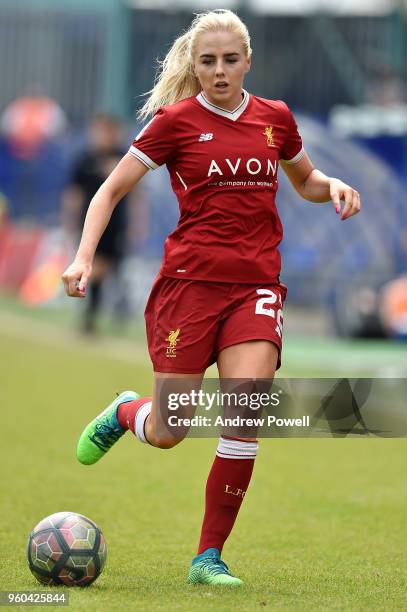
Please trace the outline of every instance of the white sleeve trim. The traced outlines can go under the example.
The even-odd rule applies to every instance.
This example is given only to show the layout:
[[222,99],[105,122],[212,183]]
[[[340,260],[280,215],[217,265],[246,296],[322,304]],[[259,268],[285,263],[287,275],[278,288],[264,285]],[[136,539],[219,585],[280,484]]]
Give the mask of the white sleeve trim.
[[132,145],[128,151],[146,165],[149,169],[153,170],[158,169],[159,165],[155,163],[155,162],[139,149]]
[[292,158],[288,160],[282,159],[283,162],[289,164],[294,164],[298,162],[302,159],[305,154],[305,150],[303,146],[298,153]]

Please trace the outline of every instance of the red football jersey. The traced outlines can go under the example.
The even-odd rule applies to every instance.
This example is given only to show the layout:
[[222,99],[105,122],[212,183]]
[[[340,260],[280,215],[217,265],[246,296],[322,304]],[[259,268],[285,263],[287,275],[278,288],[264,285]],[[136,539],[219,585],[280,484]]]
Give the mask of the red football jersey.
[[160,109],[133,141],[130,152],[153,170],[165,163],[170,175],[172,187],[178,199],[180,216],[177,228],[166,238],[164,258],[161,271],[164,276],[208,281],[252,283],[274,282],[278,280],[281,264],[278,246],[282,238],[282,227],[275,203],[279,159],[295,164],[305,154],[293,115],[284,102],[264,99],[243,91],[242,103],[232,112],[211,104],[202,93]]

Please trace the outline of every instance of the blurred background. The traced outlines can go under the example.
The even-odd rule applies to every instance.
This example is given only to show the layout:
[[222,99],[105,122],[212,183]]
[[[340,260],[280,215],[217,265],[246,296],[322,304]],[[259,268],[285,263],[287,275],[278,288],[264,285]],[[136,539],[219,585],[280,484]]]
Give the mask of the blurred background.
[[[177,35],[190,24],[194,12],[220,7],[213,1],[172,0],[170,10],[165,0],[64,0],[2,0],[0,7],[0,117],[0,332],[60,338],[79,332],[81,338],[121,339],[120,354],[140,343],[144,347],[143,309],[161,259],[164,239],[177,223],[178,210],[165,167],[149,174],[119,208],[98,255],[93,285],[84,301],[66,298],[59,277],[74,255],[88,201],[139,131],[135,113],[153,83],[158,59],[162,59]],[[221,7],[234,9],[246,23],[252,38],[253,64],[244,87],[256,95],[285,100],[295,112],[306,148],[315,165],[327,174],[340,177],[361,192],[364,213],[341,224],[330,206],[320,207],[300,200],[281,172],[278,205],[284,228],[282,279],[289,289],[286,307],[286,374],[304,373],[304,359],[311,351],[318,374],[343,366],[366,375],[405,375],[407,366],[407,258],[407,0],[227,0]]]

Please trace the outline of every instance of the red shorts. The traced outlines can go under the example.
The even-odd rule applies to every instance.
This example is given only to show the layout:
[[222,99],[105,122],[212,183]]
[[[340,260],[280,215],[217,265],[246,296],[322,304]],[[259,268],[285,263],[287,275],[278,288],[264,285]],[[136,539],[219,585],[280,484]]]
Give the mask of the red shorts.
[[168,278],[159,274],[154,284],[145,309],[146,330],[149,352],[155,371],[177,373],[201,373],[216,360],[220,351],[229,346],[250,340],[269,340],[277,346],[279,353],[277,368],[280,367],[280,358],[282,343],[282,308],[286,294],[286,287],[280,283],[255,285],[211,282]]

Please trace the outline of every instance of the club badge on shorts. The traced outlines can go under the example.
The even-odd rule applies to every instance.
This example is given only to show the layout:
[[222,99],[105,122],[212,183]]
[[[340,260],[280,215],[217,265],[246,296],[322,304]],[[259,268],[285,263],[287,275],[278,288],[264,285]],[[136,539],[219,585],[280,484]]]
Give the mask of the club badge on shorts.
[[166,348],[166,357],[171,358],[175,358],[176,356],[176,350],[177,344],[179,340],[180,329],[178,328],[175,330],[170,331],[168,337],[166,338],[166,342],[168,342],[168,346]]

